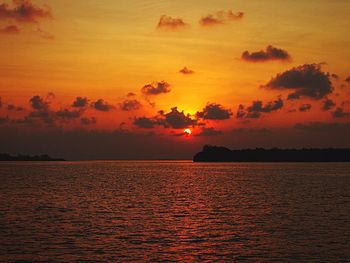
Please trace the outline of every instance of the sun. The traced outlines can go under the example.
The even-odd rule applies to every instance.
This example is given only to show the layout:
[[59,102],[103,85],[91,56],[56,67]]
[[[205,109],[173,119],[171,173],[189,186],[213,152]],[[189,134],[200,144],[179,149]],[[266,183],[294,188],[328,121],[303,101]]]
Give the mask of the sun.
[[192,134],[192,131],[191,130],[187,128],[187,129],[184,130],[184,134],[188,136]]

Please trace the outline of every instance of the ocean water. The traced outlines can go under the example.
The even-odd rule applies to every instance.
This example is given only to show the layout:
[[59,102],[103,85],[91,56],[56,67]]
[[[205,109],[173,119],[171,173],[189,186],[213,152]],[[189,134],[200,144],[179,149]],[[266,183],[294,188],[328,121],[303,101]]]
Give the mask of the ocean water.
[[160,162],[126,161],[102,162],[22,163],[0,163],[0,262],[28,261],[73,262],[350,262],[350,163],[288,163],[284,164],[240,163],[193,163],[188,161]]

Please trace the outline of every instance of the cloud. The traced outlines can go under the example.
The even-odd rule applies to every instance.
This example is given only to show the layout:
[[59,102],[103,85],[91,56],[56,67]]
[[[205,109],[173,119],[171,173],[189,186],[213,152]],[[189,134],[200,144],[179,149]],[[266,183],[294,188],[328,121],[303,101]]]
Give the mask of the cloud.
[[98,100],[92,103],[92,107],[97,110],[100,111],[107,112],[114,108],[112,105],[110,105],[102,99],[98,99]]
[[2,98],[0,96],[0,107],[1,109],[3,105],[2,101]]
[[88,104],[88,98],[84,97],[79,97],[81,96],[77,97],[76,98],[74,102],[73,101],[72,107],[81,108],[83,108],[87,106]]
[[229,109],[225,109],[222,105],[214,103],[208,103],[204,109],[203,108],[202,112],[197,112],[196,115],[199,119],[200,118],[208,120],[224,120],[229,119],[232,114],[231,110]]
[[164,93],[168,93],[171,91],[170,88],[170,84],[164,81],[160,81],[162,82],[157,82],[150,84],[145,85],[141,90],[142,93],[146,95],[158,95]]
[[38,7],[33,4],[30,0],[13,0],[13,5],[11,6],[5,3],[0,4],[0,20],[9,19],[14,20],[18,22],[29,23],[38,23],[39,20],[44,19],[51,19],[52,15],[51,10],[46,6],[42,7]]
[[350,83],[350,76],[346,78],[345,81]]
[[344,123],[338,123],[334,122],[330,123],[316,122],[310,122],[312,123],[305,124],[299,123],[295,124],[294,128],[300,130],[310,132],[323,132],[327,133],[334,132],[336,133],[340,131],[344,131],[350,129],[350,122]]
[[80,119],[80,123],[83,125],[92,125],[97,123],[97,121],[95,117],[87,118],[88,117],[84,117]]
[[135,118],[133,122],[134,125],[140,128],[149,129],[154,128],[155,122],[153,119],[145,117],[138,117],[140,118]]
[[43,110],[39,110],[32,112],[30,112],[28,116],[26,116],[27,123],[34,123],[34,119],[38,119],[42,121],[46,124],[50,125],[54,125],[54,123],[56,119],[55,113],[50,111],[47,109],[41,109]]
[[322,109],[326,111],[327,111],[336,106],[336,104],[333,100],[329,99],[325,99],[323,102],[323,106]]
[[333,92],[333,87],[331,82],[329,73],[322,72],[320,64],[305,64],[291,69],[277,75],[268,82],[265,87],[270,89],[289,90],[293,90],[293,92],[288,95],[288,99],[298,99],[301,97],[306,97],[318,100],[323,98],[329,94]]
[[20,106],[16,106],[12,104],[8,104],[7,106],[7,110],[10,111],[23,111],[24,109],[24,108]]
[[215,136],[223,134],[223,132],[212,127],[203,127],[200,132],[200,133],[194,135],[197,136]]
[[333,73],[332,75],[331,73],[331,77],[337,80],[339,79],[339,76],[337,74]]
[[243,51],[241,59],[250,62],[264,62],[272,60],[276,60],[287,61],[291,59],[291,57],[288,52],[282,49],[274,47],[270,45],[268,46],[267,46],[265,50],[262,50],[255,52],[250,53],[249,51]]
[[332,116],[335,118],[342,118],[349,117],[350,115],[350,113],[349,112],[345,112],[343,108],[339,107],[333,112],[332,111]]
[[236,128],[238,129],[233,129],[232,132],[233,133],[236,135],[267,135],[272,133],[272,131],[266,128]]
[[213,26],[218,25],[225,24],[229,22],[237,20],[241,20],[244,16],[244,13],[242,12],[237,12],[236,14],[231,10],[227,10],[229,11],[219,11],[215,13],[211,14],[208,14],[208,15],[201,18],[199,22],[201,26]]
[[35,96],[33,96],[30,100],[31,107],[36,110],[47,110],[49,106],[47,102],[41,97],[37,95]]
[[159,112],[160,116],[161,117],[157,120],[157,124],[164,126],[164,127],[168,128],[168,127],[176,129],[189,128],[187,127],[193,126],[197,124],[197,120],[190,118],[192,117],[188,114],[186,115],[183,110],[182,112],[178,111],[177,107],[173,107],[170,112],[166,113],[162,111]]
[[127,95],[127,97],[132,97],[136,96],[136,94],[132,92],[129,92]]
[[239,107],[236,116],[238,118],[252,118],[252,119],[256,118],[260,118],[262,113],[269,113],[280,110],[284,105],[283,99],[279,98],[277,100],[269,102],[268,103],[264,105],[262,101],[258,100],[253,102],[251,106],[246,107],[243,105],[239,105]]
[[309,111],[312,107],[312,105],[310,104],[304,104],[299,107],[299,111],[304,112]]
[[142,105],[141,104],[138,100],[134,99],[132,100],[124,100],[120,105],[121,110],[125,111],[129,111],[136,110],[140,109]]
[[80,117],[82,113],[81,111],[71,111],[67,109],[62,109],[64,110],[60,110],[56,112],[56,116],[62,119],[67,120],[75,119],[80,118]]
[[194,71],[186,67],[183,68],[178,72],[185,75],[190,75],[196,73]]
[[20,29],[15,25],[9,25],[0,29],[0,34],[2,34],[15,35],[20,33]]
[[172,18],[171,16],[163,15],[162,15],[158,23],[157,28],[160,29],[171,30],[175,30],[182,29],[188,26],[181,18]]

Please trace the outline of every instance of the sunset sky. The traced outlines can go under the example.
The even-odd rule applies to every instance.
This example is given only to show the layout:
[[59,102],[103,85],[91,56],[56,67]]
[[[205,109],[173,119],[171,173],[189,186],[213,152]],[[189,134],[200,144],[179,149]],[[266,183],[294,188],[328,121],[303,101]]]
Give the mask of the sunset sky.
[[[279,147],[350,147],[350,34],[350,1],[340,0],[281,1],[277,0],[258,1],[198,0],[174,1],[156,0],[74,0],[0,0],[0,152],[35,154],[44,153],[70,159],[124,159],[189,158],[205,144],[223,145],[232,148]],[[183,131],[187,128],[193,131],[191,135]]]

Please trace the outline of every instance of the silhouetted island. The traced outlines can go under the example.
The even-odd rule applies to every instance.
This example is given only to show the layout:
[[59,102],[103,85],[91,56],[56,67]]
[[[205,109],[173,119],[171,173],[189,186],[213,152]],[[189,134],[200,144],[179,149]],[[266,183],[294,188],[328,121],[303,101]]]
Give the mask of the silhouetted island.
[[33,156],[27,155],[18,154],[17,156],[13,156],[9,154],[5,153],[0,153],[0,161],[65,161],[64,159],[60,158],[53,158],[48,155],[44,154],[45,155],[37,155]]
[[281,149],[277,148],[267,149],[260,148],[254,149],[232,150],[225,147],[213,146],[206,145],[201,152],[197,153],[193,158],[193,162],[350,162],[350,149],[338,149],[334,148],[322,149],[313,148],[307,149]]

